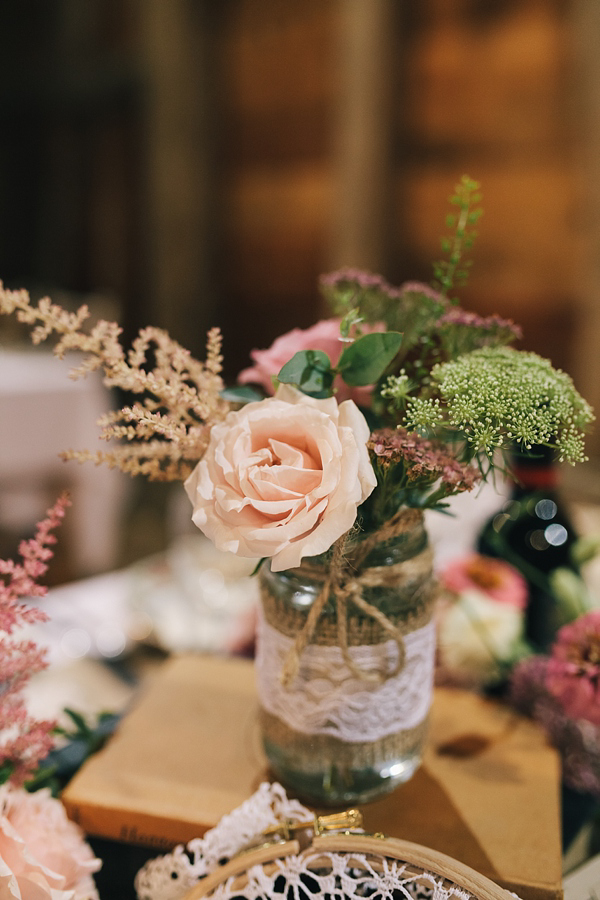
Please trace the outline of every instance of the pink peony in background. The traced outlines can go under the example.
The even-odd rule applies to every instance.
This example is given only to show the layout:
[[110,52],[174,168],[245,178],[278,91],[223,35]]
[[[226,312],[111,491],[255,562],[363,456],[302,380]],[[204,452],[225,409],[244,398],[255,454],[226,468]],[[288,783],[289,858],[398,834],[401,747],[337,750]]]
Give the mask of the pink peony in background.
[[376,482],[367,447],[369,428],[363,415],[351,400],[338,404],[335,398],[319,400],[307,396],[291,386],[281,385],[275,397],[247,404],[238,411],[230,412],[223,423],[213,426],[208,447],[202,459],[184,485],[193,506],[193,521],[219,549],[247,557],[269,557],[274,572],[300,565],[301,558],[323,553],[354,524],[358,507],[374,489]]
[[567,716],[577,720],[581,719],[600,726],[600,610],[594,610],[578,618],[574,623],[563,626],[559,631],[546,667],[546,685],[549,692],[558,700]]
[[512,663],[523,634],[523,612],[527,597],[526,583],[519,573],[505,562],[477,554],[451,561],[440,574],[441,587],[445,589],[437,608],[437,660],[436,679],[438,683],[454,684],[469,687],[479,687],[498,682]]
[[468,591],[480,591],[497,602],[512,605],[522,610],[525,608],[527,600],[527,585],[525,580],[517,570],[504,561],[476,554],[458,559],[450,563],[441,574],[442,583],[449,590],[458,594]]
[[[340,318],[334,318],[320,321],[306,329],[296,328],[276,338],[270,348],[261,350],[253,349],[250,354],[254,365],[240,372],[237,381],[242,384],[252,383],[261,385],[268,394],[274,395],[273,377],[277,375],[283,366],[300,350],[321,350],[327,354],[333,367],[336,365],[346,344],[340,334]],[[370,406],[372,387],[349,388],[338,375],[334,382],[338,403],[351,398],[360,406]],[[371,326],[362,324],[363,333],[385,330],[384,326]]]
[[79,827],[68,819],[60,801],[52,797],[47,788],[30,794],[23,790],[5,786],[0,796],[0,897],[7,900],[99,900],[92,876],[101,866],[101,861],[94,856]]

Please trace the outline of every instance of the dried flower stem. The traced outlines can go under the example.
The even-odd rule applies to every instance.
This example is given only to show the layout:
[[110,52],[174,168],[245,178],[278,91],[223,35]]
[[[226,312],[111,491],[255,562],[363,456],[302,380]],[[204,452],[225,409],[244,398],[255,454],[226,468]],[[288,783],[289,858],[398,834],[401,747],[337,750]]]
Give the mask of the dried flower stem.
[[69,450],[62,457],[82,462],[88,460],[118,468],[133,475],[143,474],[152,480],[178,480],[186,478],[204,452],[212,425],[222,420],[229,409],[229,404],[221,398],[221,335],[217,328],[208,333],[206,363],[198,362],[163,330],[151,326],[141,330],[126,354],[120,342],[121,330],[117,323],[100,320],[87,332],[82,329],[90,313],[85,304],[74,313],[66,311],[46,298],[33,305],[27,291],[7,291],[0,281],[0,314],[16,314],[18,320],[32,326],[31,340],[36,345],[54,334],[59,336],[53,352],[62,359],[69,350],[84,353],[84,360],[69,374],[75,379],[102,368],[106,386],[143,396],[140,401],[104,416],[100,422],[102,439],[124,442],[107,451]]

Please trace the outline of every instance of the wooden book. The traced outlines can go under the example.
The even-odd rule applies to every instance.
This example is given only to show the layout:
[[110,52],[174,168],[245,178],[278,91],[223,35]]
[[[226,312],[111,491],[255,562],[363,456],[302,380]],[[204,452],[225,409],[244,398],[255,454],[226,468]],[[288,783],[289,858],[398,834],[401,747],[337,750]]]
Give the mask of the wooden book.
[[[91,835],[164,849],[201,835],[242,802],[270,775],[260,746],[253,664],[245,660],[195,656],[170,659],[151,677],[110,743],[83,766],[62,795],[70,816]],[[536,726],[502,706],[466,691],[436,689],[430,734],[423,765],[413,778],[391,794],[362,808],[366,830],[419,843],[459,860],[527,900],[557,900],[562,896],[559,791],[560,778],[559,759]]]

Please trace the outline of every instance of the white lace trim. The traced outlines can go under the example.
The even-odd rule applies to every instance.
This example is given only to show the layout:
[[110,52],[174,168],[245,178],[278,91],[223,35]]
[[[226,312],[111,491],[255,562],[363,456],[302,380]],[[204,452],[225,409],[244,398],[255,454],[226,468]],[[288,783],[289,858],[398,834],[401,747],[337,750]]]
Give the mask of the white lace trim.
[[196,838],[189,842],[186,849],[179,845],[172,853],[148,861],[136,875],[135,886],[139,900],[177,900],[201,878],[214,869],[221,861],[232,857],[270,826],[288,820],[301,822],[313,820],[313,813],[297,801],[289,799],[283,787],[277,783],[270,784],[265,782],[261,784],[257,791],[240,806],[222,818],[218,824],[201,838]]
[[[433,685],[435,647],[435,629],[433,621],[404,637],[406,660],[400,672],[379,684],[373,684],[356,677],[345,663],[339,647],[310,644],[303,650],[299,674],[286,689],[279,678],[285,661],[294,641],[266,622],[261,610],[257,633],[256,670],[259,699],[264,709],[298,732],[312,735],[321,734],[333,736],[345,742],[375,741],[418,725],[425,719],[431,704]],[[349,652],[355,664],[362,670],[382,672],[393,671],[398,654],[397,642],[390,640],[380,644],[350,647]]]

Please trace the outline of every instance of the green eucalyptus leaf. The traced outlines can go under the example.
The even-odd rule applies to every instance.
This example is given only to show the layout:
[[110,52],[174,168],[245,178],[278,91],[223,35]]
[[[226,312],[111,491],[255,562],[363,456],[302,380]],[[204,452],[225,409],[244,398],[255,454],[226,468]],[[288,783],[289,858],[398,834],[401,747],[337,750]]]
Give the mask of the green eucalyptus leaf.
[[306,394],[321,399],[331,396],[334,375],[329,358],[322,350],[303,350],[296,353],[282,368],[278,374],[277,379],[282,383],[295,385]]
[[249,402],[259,401],[263,399],[264,395],[252,387],[245,385],[226,387],[221,393],[222,398],[232,403],[241,404],[245,404]]
[[374,384],[381,376],[397,354],[402,342],[402,334],[395,332],[373,332],[359,338],[354,342],[346,347],[341,356],[337,367],[345,382],[350,386],[363,386]]

